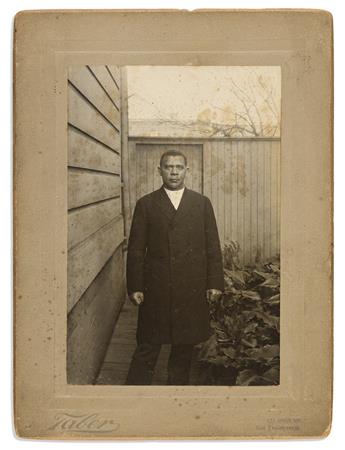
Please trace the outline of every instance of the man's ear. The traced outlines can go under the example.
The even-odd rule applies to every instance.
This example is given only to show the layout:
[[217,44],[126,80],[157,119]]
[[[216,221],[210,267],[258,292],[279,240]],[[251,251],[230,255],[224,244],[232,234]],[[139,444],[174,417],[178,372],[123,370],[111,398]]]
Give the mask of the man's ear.
[[158,165],[157,169],[160,175],[162,175],[161,167],[159,166]]

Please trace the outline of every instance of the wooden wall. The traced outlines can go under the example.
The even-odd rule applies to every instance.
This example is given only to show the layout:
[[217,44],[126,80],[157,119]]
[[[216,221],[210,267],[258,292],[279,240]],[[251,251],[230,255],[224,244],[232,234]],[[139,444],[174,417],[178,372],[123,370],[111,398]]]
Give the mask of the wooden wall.
[[211,199],[217,220],[220,237],[223,244],[230,241],[237,241],[240,247],[240,263],[245,264],[252,264],[258,261],[265,261],[278,255],[280,251],[280,140],[248,139],[240,139],[236,140],[218,140],[204,142],[204,194]]
[[122,245],[124,238],[121,186],[121,123],[120,72],[118,68],[113,66],[70,67],[68,78],[68,295],[67,375],[69,384],[89,384],[94,382],[104,357],[113,328],[124,299],[124,278]]
[[129,152],[131,163],[129,167],[130,172],[129,192],[131,212],[133,210],[136,200],[146,193],[158,188],[161,184],[161,180],[156,170],[161,153],[168,149],[173,148],[185,152],[191,171],[186,179],[187,187],[202,192],[209,197],[213,204],[222,245],[230,241],[237,241],[240,247],[239,259],[241,264],[252,264],[258,261],[265,261],[279,254],[280,250],[280,141],[276,139],[220,139],[198,140],[178,139],[130,138]]

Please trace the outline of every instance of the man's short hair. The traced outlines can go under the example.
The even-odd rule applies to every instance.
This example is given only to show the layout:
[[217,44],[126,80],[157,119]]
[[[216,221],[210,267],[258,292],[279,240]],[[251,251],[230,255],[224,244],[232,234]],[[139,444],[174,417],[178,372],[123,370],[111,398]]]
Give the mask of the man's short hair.
[[165,152],[161,155],[160,162],[160,167],[162,167],[163,162],[166,157],[171,156],[179,156],[183,157],[185,165],[187,166],[187,159],[185,155],[181,152],[177,150],[170,150]]

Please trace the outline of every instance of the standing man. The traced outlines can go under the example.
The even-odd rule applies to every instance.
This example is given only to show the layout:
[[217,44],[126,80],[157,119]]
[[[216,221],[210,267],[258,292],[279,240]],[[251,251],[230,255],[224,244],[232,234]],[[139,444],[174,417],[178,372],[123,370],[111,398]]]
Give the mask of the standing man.
[[190,366],[194,345],[208,339],[210,335],[210,319],[208,301],[213,301],[219,298],[224,287],[222,257],[215,217],[210,200],[206,197],[185,187],[184,181],[188,169],[186,155],[177,151],[168,151],[162,155],[158,169],[163,181],[161,188],[139,199],[135,207],[128,245],[127,270],[127,288],[130,300],[139,307],[137,333],[137,347],[133,355],[126,382],[132,385],[147,385],[151,383],[161,344],[171,344],[171,351],[168,364],[168,385],[188,385]]

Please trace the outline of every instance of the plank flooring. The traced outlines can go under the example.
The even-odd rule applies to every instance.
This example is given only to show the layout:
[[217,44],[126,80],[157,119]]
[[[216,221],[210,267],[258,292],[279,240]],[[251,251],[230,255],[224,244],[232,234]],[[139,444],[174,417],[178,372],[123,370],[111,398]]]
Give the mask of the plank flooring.
[[[132,355],[136,346],[136,337],[135,339],[137,320],[137,308],[127,300],[124,304],[116,325],[102,366],[97,380],[96,384],[101,385],[124,385],[126,378]],[[170,345],[163,345],[156,366],[152,385],[165,385],[167,378],[167,364],[170,351]],[[192,363],[190,381],[191,386],[197,384],[198,374],[198,365],[194,357]]]

